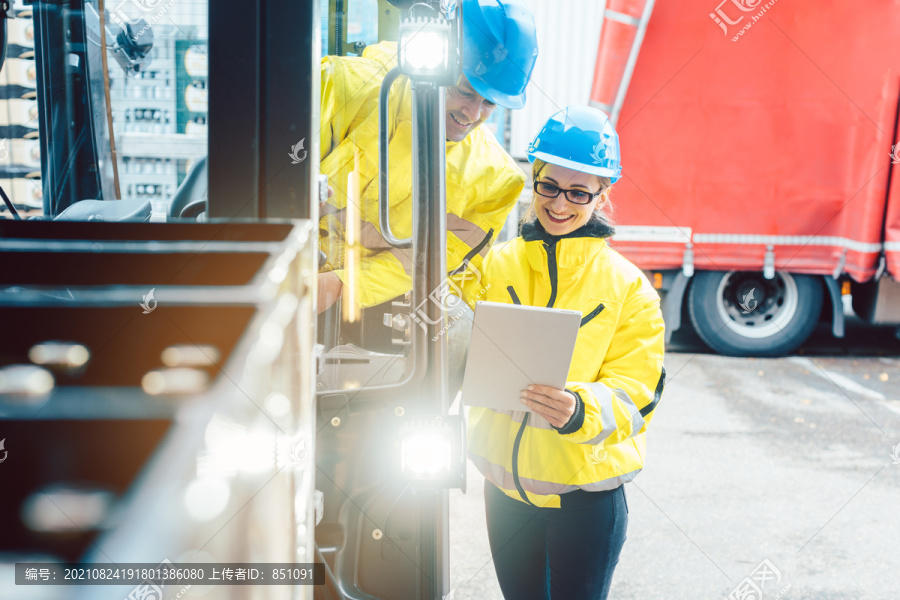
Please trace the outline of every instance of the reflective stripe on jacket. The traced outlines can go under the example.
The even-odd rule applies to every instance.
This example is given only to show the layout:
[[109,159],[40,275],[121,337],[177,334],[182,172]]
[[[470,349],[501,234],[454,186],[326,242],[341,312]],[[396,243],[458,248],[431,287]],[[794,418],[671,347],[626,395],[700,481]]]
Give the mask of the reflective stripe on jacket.
[[[366,47],[362,57],[324,57],[321,71],[321,172],[329,176],[329,183],[335,191],[320,222],[320,242],[331,267],[345,284],[349,274],[344,270],[348,176],[357,164],[359,170],[361,263],[356,274],[357,295],[362,306],[371,306],[399,296],[411,288],[412,261],[410,251],[391,248],[381,236],[378,213],[378,101],[380,84],[387,72],[395,66],[396,43],[386,42]],[[448,142],[446,146],[447,268],[451,274],[469,264],[478,269],[523,189],[525,176],[484,125],[475,128],[462,142]],[[389,150],[390,220],[392,232],[398,238],[409,238],[412,231],[411,89],[409,81],[401,75],[392,86],[389,115]]]
[[[645,432],[660,399],[664,384],[664,327],[658,295],[641,271],[607,244],[604,238],[613,232],[607,225],[592,223],[567,236],[552,239],[537,223],[524,226],[522,236],[493,248],[485,260],[480,280],[471,279],[463,290],[468,303],[481,300],[577,310],[583,314],[566,387],[580,396],[584,411],[583,425],[572,433],[562,433],[537,414],[520,411],[501,411],[470,407],[468,433],[469,457],[484,475],[511,497],[540,506],[559,507],[559,494],[578,488],[589,491],[609,490],[633,479],[642,468],[645,451]],[[535,351],[540,351],[540,340],[535,340]]]

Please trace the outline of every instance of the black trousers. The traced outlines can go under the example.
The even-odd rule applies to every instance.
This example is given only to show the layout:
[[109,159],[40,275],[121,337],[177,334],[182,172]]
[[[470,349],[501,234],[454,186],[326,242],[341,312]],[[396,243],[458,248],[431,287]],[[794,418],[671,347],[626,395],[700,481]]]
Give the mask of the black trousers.
[[628,517],[628,510],[623,487],[601,492],[587,492],[580,490],[561,495],[561,508],[539,508],[508,497],[486,479],[484,492],[489,540],[495,568],[503,595],[508,600],[607,600],[612,576],[625,540]]

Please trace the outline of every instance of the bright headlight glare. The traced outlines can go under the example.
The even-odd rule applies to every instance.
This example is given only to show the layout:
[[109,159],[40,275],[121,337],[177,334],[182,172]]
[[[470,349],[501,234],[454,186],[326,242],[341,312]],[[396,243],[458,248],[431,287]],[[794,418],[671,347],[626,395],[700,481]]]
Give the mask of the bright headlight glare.
[[440,33],[435,31],[410,32],[405,39],[402,48],[402,62],[416,72],[420,73],[437,74],[443,70],[448,60],[448,42],[446,37]]
[[451,469],[452,445],[449,436],[444,432],[422,431],[411,431],[406,433],[401,443],[401,469],[403,473],[418,479],[437,479],[447,476]]
[[402,23],[400,29],[399,60],[401,71],[406,75],[414,79],[418,78],[430,81],[438,80],[451,76],[451,65],[450,56],[452,28],[448,22],[441,19],[432,20],[424,19],[415,19]]

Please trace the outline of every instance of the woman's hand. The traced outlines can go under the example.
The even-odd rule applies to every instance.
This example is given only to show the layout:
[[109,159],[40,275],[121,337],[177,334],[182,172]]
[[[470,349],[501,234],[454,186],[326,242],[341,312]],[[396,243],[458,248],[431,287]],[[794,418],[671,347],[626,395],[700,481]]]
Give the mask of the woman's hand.
[[567,424],[576,410],[577,404],[575,396],[567,391],[540,385],[529,385],[521,394],[521,400],[529,409],[543,417],[554,427],[561,428]]

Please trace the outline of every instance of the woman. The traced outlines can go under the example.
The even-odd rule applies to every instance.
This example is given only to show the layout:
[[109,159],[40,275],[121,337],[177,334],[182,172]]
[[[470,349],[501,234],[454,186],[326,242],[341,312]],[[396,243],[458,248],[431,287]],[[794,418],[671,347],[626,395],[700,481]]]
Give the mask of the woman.
[[608,246],[606,239],[615,232],[604,215],[612,185],[620,176],[618,136],[604,113],[592,108],[573,106],[551,117],[529,147],[534,183],[533,218],[522,227],[520,237],[492,249],[485,260],[482,277],[465,291],[466,298],[577,310],[584,314],[565,390],[532,384],[522,394],[523,411],[501,411],[472,407],[469,413],[469,456],[486,478],[485,495],[489,540],[501,589],[508,600],[594,600],[607,598],[613,572],[625,539],[628,511],[622,484],[633,479],[642,468],[646,430],[664,388],[664,327],[657,294],[640,270]]

